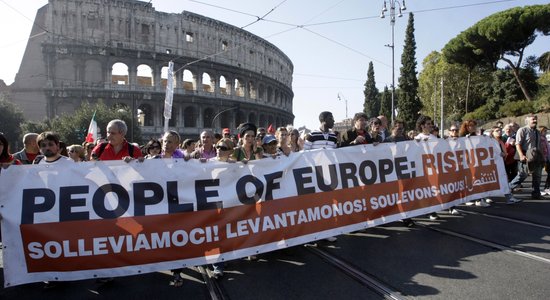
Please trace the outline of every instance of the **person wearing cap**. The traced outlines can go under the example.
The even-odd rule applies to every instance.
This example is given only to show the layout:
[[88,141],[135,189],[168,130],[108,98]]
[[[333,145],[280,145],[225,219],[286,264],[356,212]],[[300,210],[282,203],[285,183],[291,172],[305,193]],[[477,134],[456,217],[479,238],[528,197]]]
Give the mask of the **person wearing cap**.
[[223,128],[222,133],[222,137],[225,138],[230,138],[231,133],[230,132],[229,128]]
[[244,123],[239,125],[238,129],[240,140],[239,145],[232,154],[232,158],[237,161],[241,161],[245,163],[251,160],[260,159],[263,151],[262,147],[259,147],[255,141],[256,133],[256,126],[251,123]]
[[284,153],[278,149],[278,143],[277,139],[274,135],[268,134],[263,138],[262,142],[263,154],[263,158],[269,158],[267,157],[275,158],[280,155]]

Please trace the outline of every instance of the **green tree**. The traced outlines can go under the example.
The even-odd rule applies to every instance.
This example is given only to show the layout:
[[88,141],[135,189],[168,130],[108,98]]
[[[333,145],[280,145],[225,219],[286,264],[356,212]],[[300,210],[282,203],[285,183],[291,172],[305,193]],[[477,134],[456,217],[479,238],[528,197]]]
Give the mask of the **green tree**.
[[20,148],[22,148],[22,143],[20,137],[21,130],[19,126],[24,120],[23,114],[16,105],[8,101],[6,95],[0,93],[0,132],[3,132],[10,145],[10,149],[11,153],[13,153]]
[[416,68],[416,45],[414,33],[414,17],[413,13],[410,13],[407,28],[403,53],[401,59],[402,66],[400,69],[399,88],[398,101],[398,118],[404,121],[406,128],[414,128],[419,112],[421,111],[422,105],[417,95],[418,83]]
[[109,107],[101,103],[93,105],[85,102],[82,106],[70,115],[66,114],[52,120],[46,120],[41,123],[30,123],[24,124],[27,128],[39,133],[45,130],[49,130],[54,131],[60,135],[61,140],[68,144],[81,144],[85,139],[92,116],[96,112],[96,120],[99,131],[104,139],[106,136],[105,130],[108,122],[114,119],[120,119],[126,122],[128,126],[128,132],[126,135],[127,141],[140,143],[142,142],[141,131],[137,124],[137,120],[133,120],[134,127],[133,134],[133,140],[131,139],[132,121],[132,116],[131,112],[128,108],[123,106]]
[[[435,120],[440,118],[441,92],[443,92],[444,119],[450,122],[460,120],[462,115],[475,109],[485,103],[482,96],[480,84],[490,78],[491,74],[487,69],[477,68],[471,69],[465,65],[457,64],[452,64],[446,61],[441,53],[434,51],[423,60],[423,69],[419,76],[419,84],[418,95],[422,102],[423,110],[423,114],[431,116]],[[472,88],[468,87],[468,82],[472,80],[476,83]],[[441,80],[443,80],[443,90],[441,86]]]
[[391,93],[389,90],[387,84],[384,88],[383,93],[382,91],[379,95],[380,101],[380,106],[379,115],[383,115],[388,119],[386,120],[391,120]]
[[380,110],[380,106],[379,91],[376,86],[375,79],[374,70],[372,60],[369,64],[367,75],[367,80],[363,87],[365,87],[364,92],[365,99],[364,102],[364,113],[371,117],[377,117]]
[[537,60],[539,67],[539,68],[542,72],[546,72],[550,71],[550,51],[543,53]]
[[492,65],[495,70],[497,63],[501,60],[507,63],[521,89],[526,100],[532,100],[531,94],[521,78],[520,72],[525,48],[533,43],[538,33],[546,35],[550,34],[550,4],[518,7],[497,13],[483,19],[457,36],[447,43],[443,50],[445,56],[449,61],[467,64],[475,63]]

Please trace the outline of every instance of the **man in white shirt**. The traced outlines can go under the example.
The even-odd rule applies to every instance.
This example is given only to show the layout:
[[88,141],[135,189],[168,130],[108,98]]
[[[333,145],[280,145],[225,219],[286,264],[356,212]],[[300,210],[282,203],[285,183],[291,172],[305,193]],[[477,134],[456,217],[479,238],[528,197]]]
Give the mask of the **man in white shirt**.
[[419,133],[415,138],[415,140],[419,141],[436,140],[437,138],[436,136],[432,134],[434,124],[433,123],[432,119],[428,116],[421,115],[418,119],[416,123],[416,128]]
[[37,138],[37,143],[40,149],[40,151],[43,156],[44,157],[35,159],[35,164],[60,164],[73,164],[73,161],[67,157],[60,154],[59,135],[55,133],[50,131],[46,131],[41,133]]

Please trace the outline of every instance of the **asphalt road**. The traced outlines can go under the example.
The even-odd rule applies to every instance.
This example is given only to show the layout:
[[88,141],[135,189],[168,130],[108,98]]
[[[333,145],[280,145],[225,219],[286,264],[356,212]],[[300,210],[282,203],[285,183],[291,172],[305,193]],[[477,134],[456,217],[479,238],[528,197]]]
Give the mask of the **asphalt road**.
[[[506,205],[503,198],[497,198],[490,208],[460,206],[461,216],[454,216],[442,211],[439,220],[430,222],[428,218],[417,218],[415,227],[405,227],[400,221],[386,225],[340,236],[336,243],[321,242],[309,247],[302,246],[260,255],[258,261],[239,260],[227,262],[224,278],[209,281],[207,274],[198,268],[184,269],[184,286],[177,288],[169,285],[170,273],[164,272],[117,278],[113,282],[102,284],[92,280],[69,282],[52,289],[44,289],[43,282],[0,289],[0,299],[179,299],[374,299],[393,298],[410,299],[414,298],[439,299],[550,299],[550,198],[542,200],[530,200],[530,188],[525,188],[514,195],[525,201],[515,205]],[[531,182],[525,182],[524,186],[529,187]]]

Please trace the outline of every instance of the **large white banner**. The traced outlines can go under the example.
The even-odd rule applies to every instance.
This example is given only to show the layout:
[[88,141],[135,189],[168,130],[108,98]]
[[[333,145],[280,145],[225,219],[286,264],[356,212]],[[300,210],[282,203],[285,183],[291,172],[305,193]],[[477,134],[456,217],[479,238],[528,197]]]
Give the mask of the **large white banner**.
[[64,166],[49,165],[13,166],[0,172],[0,208],[2,227],[5,285],[10,286],[46,280],[71,280],[130,275],[224,261],[292,246],[405,218],[442,210],[461,203],[487,196],[503,195],[509,191],[499,146],[488,137],[471,137],[456,141],[418,142],[357,146],[333,150],[316,150],[273,159],[236,163],[187,161],[176,159],[155,159],[142,162],[90,162]]

